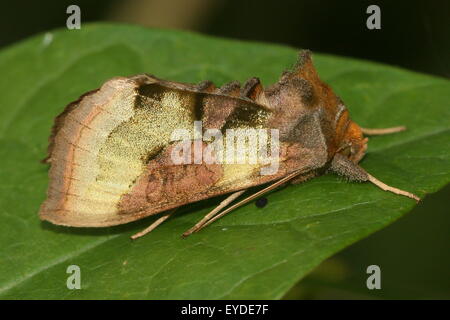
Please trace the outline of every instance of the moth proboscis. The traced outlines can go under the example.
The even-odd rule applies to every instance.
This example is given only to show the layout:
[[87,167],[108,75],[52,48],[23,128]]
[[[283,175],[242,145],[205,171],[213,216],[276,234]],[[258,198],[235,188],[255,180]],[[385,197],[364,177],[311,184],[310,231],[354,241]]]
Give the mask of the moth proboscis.
[[[147,74],[114,78],[106,82],[98,89],[87,93],[71,104],[56,118],[49,141],[48,156],[44,161],[50,163],[48,195],[40,209],[40,218],[55,224],[76,227],[103,227],[123,224],[165,211],[169,212],[132,238],[140,237],[170,217],[174,209],[183,205],[218,195],[232,193],[192,228],[185,232],[184,237],[198,231],[232,210],[286,183],[300,183],[328,172],[334,172],[352,181],[368,181],[384,190],[419,200],[416,195],[387,185],[375,178],[358,165],[366,151],[368,139],[363,136],[402,132],[406,127],[379,129],[364,129],[351,120],[346,106],[327,84],[321,81],[313,65],[309,51],[301,51],[293,69],[284,72],[277,83],[264,89],[258,78],[251,78],[242,87],[236,81],[217,87],[208,80],[196,85],[162,80]],[[277,144],[277,168],[272,174],[262,173],[268,164],[251,162],[237,163],[224,161],[220,156],[227,150],[233,150],[236,132],[263,132],[273,130],[270,136],[278,139],[258,140],[258,147],[267,150]],[[226,208],[249,188],[268,183],[264,189]],[[174,143],[173,134],[181,131],[190,136],[181,143]],[[175,163],[174,157],[182,149],[183,158],[192,162]],[[219,138],[234,142],[220,150]],[[204,132],[214,132],[214,137],[204,138]],[[250,146],[250,138],[244,138],[245,145]],[[209,161],[201,161],[208,151]],[[250,160],[250,153],[246,153],[244,158]],[[195,125],[199,123],[203,126],[199,130]]]

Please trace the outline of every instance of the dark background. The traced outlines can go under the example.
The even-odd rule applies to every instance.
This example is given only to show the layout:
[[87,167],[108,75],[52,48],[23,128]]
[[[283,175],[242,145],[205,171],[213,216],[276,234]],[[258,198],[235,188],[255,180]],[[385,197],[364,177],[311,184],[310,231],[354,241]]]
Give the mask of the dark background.
[[[73,3],[80,6],[82,23],[96,21],[122,22],[154,27],[192,30],[211,35],[238,39],[280,43],[319,52],[353,57],[381,62],[448,78],[450,73],[450,0],[374,1],[301,0],[293,1],[269,0],[250,1],[200,0],[96,0],[59,0],[55,1],[13,1],[3,5],[0,14],[0,48],[40,32],[55,28],[65,27],[67,17],[66,8]],[[305,298],[361,299],[380,298],[396,299],[409,298],[439,298],[450,299],[450,212],[449,207],[450,185],[436,194],[427,196],[423,202],[409,214],[392,225],[346,249],[328,260],[291,290],[285,297],[290,299]],[[382,289],[369,291],[366,287],[366,267],[372,264],[380,265],[382,272]],[[366,9],[371,3],[381,7],[381,30],[367,30],[366,25]]]
[[[395,65],[418,71],[450,77],[450,1],[446,0],[375,1],[299,0],[245,0],[237,1],[215,0],[130,0],[126,1],[112,0],[64,0],[48,1],[12,1],[3,6],[0,12],[0,46],[4,46],[39,32],[54,28],[64,27],[67,19],[66,9],[69,4],[80,5],[82,22],[97,21],[101,20],[131,23],[152,27],[186,29],[223,37],[264,41],[291,45],[300,48],[306,48],[316,51],[373,60]],[[377,4],[381,9],[382,30],[367,30],[366,25],[366,9],[371,4]]]

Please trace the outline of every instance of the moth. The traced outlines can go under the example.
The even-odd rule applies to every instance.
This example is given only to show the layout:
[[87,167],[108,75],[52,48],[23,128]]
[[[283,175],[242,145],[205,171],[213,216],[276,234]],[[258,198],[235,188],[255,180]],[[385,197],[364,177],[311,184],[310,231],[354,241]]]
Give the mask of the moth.
[[[59,225],[78,227],[103,227],[123,224],[163,212],[167,212],[146,229],[131,238],[137,238],[149,232],[172,215],[174,209],[189,203],[224,194],[231,194],[183,235],[186,236],[198,231],[232,210],[286,183],[301,183],[328,172],[336,173],[350,181],[369,182],[384,190],[419,200],[416,195],[387,185],[375,178],[358,165],[366,152],[368,140],[365,136],[399,132],[406,128],[364,129],[351,120],[346,106],[327,84],[321,81],[313,65],[310,52],[305,50],[299,53],[298,61],[291,70],[283,72],[278,82],[264,89],[258,78],[251,78],[242,87],[236,80],[217,88],[210,80],[196,84],[187,84],[163,80],[147,74],[114,78],[106,82],[98,89],[84,94],[76,101],[69,104],[55,120],[49,140],[48,155],[44,161],[50,164],[47,198],[40,207],[40,219]],[[262,172],[269,164],[251,161],[235,163],[220,160],[219,155],[231,150],[237,132],[254,132],[277,139],[260,139],[256,144],[258,151],[266,151],[276,145],[277,167],[269,174]],[[268,186],[240,201],[236,200],[249,188],[263,184]],[[173,140],[174,132],[184,132],[189,138]],[[217,142],[222,139],[233,142],[225,147]],[[175,161],[173,155],[180,155],[186,162]],[[244,145],[248,146],[252,137],[243,137]],[[209,162],[201,159],[208,152]],[[244,160],[250,158],[249,153],[244,153]],[[204,133],[214,132],[206,139]],[[265,130],[271,130],[272,134],[264,134]]]

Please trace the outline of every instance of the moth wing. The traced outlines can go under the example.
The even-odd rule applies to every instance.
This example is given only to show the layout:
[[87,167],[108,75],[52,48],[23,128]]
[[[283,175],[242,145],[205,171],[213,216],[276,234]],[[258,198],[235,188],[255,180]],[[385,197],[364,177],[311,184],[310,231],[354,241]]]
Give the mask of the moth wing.
[[[262,174],[264,168],[268,167],[271,163],[253,163],[245,159],[242,164],[234,162],[230,163],[223,157],[226,152],[224,147],[221,161],[215,162],[217,153],[213,153],[213,157],[209,159],[202,159],[203,163],[174,164],[172,156],[175,145],[170,146],[148,162],[146,168],[128,193],[123,196],[119,205],[121,214],[125,216],[143,217],[204,199],[266,183],[279,179],[299,168],[305,168],[309,175],[313,164],[309,163],[313,156],[313,150],[306,146],[297,145],[292,142],[282,142],[279,148],[280,156],[277,160],[275,171],[270,174]],[[251,83],[240,93],[245,96],[233,97],[219,95],[224,91],[236,93],[236,85],[231,83],[218,90],[219,94],[208,94],[197,96],[196,109],[206,127],[219,128],[224,142],[231,137],[230,130],[234,130],[234,134],[239,138],[241,134],[253,129],[253,134],[259,129],[265,130],[272,114],[269,106],[262,105],[251,100],[267,101],[258,87],[259,81],[251,79]],[[205,150],[212,145],[201,141],[200,146],[200,154],[205,157]],[[191,162],[195,158],[194,151],[196,141],[189,144]],[[313,118],[312,121],[306,122],[312,129],[316,122],[317,118]],[[248,99],[246,95],[251,95],[253,99]]]
[[162,96],[157,91],[153,96],[141,94],[140,89],[158,80],[144,75],[127,78],[115,78],[105,83],[100,89],[88,94],[69,106],[56,120],[51,138],[48,157],[45,162],[50,162],[48,196],[40,210],[40,218],[58,224],[72,226],[105,226],[125,223],[136,219],[135,217],[118,215],[118,204],[122,196],[127,193],[134,182],[144,169],[146,161],[160,152],[168,142],[174,127],[190,129],[195,115],[191,104],[179,98],[174,91]]
[[264,176],[260,174],[262,164],[241,164],[211,163],[175,165],[171,162],[171,136],[175,129],[182,130],[193,136],[194,121],[202,120],[205,128],[219,128],[226,139],[229,129],[262,129],[266,128],[272,112],[258,81],[253,80],[241,90],[235,82],[218,89],[208,82],[197,85],[188,85],[163,81],[149,75],[140,75],[129,78],[116,78],[107,82],[98,90],[88,93],[72,104],[56,119],[51,138],[47,160],[50,164],[48,196],[40,210],[40,218],[61,225],[87,227],[100,227],[121,224],[192,202],[275,180],[302,166],[307,167],[294,152],[303,152],[301,147],[297,148],[290,142],[282,142],[280,148],[282,156],[279,170],[274,174]]
[[[106,82],[100,89],[87,93],[71,104],[56,118],[49,144],[48,156],[44,161],[51,164],[49,175],[48,197],[41,206],[39,214],[42,219],[57,224],[71,226],[92,226],[97,227],[120,224],[139,219],[143,214],[124,214],[120,204],[122,199],[128,194],[151,160],[158,156],[170,142],[172,132],[176,129],[186,130],[192,134],[194,120],[205,118],[210,125],[230,115],[239,103],[226,92],[216,89],[212,83],[206,82],[199,85],[188,85],[163,81],[148,75],[139,75],[128,78],[115,78]],[[213,110],[223,107],[218,113]],[[151,206],[158,206],[152,202]]]

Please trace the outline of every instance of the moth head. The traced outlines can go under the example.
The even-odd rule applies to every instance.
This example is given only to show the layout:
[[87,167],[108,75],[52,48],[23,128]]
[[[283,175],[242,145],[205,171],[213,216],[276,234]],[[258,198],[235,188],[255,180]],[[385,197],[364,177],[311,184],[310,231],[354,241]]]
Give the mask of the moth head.
[[353,121],[349,120],[343,132],[342,138],[338,147],[337,153],[338,153],[346,157],[354,163],[358,163],[362,158],[366,152],[368,139],[364,137],[361,128]]

